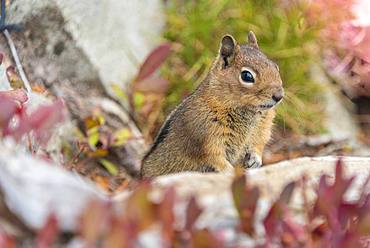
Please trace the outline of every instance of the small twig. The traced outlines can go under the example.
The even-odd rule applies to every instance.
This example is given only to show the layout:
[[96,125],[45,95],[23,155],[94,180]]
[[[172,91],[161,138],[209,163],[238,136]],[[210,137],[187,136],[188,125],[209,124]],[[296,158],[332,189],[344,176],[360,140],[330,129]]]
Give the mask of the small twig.
[[23,69],[23,67],[21,63],[17,52],[13,41],[8,30],[6,28],[3,32],[3,33],[7,40],[15,62],[19,73],[21,78],[28,93],[32,93],[32,89],[28,80]]
[[[73,157],[69,162],[68,160],[67,167],[68,168],[73,168],[73,164],[76,164],[78,162],[80,155],[86,151],[86,149],[87,151],[86,146],[83,145],[79,147],[79,150],[77,154],[73,156]],[[77,143],[79,143],[78,141]]]
[[28,80],[26,76],[21,63],[17,52],[13,41],[8,30],[20,30],[19,26],[14,24],[7,25],[6,22],[6,4],[5,0],[1,0],[1,6],[0,27],[0,31],[2,31],[7,40],[9,46],[13,57],[17,67],[19,73],[25,87],[28,93],[32,93],[32,89]]
[[28,147],[30,153],[33,154],[34,154],[33,146],[32,143],[32,139],[30,133],[27,133]]

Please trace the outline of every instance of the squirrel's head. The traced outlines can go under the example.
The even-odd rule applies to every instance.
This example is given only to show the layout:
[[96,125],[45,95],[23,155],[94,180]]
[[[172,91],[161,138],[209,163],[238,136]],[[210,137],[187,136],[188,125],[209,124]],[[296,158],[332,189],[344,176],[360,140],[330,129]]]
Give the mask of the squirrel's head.
[[251,30],[248,35],[248,43],[240,46],[231,35],[225,35],[221,41],[219,53],[209,75],[211,78],[210,83],[212,88],[218,88],[217,92],[222,92],[222,97],[226,97],[228,101],[241,106],[247,106],[257,110],[266,110],[271,108],[280,102],[284,95],[284,91],[277,64],[270,60],[266,56],[259,48],[256,37]]

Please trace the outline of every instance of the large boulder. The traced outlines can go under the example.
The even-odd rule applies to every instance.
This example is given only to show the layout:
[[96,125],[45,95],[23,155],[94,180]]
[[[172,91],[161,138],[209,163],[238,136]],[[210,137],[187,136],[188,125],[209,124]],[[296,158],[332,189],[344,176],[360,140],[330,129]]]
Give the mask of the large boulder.
[[90,202],[94,200],[102,200],[106,199],[103,193],[92,183],[71,172],[66,171],[62,167],[32,156],[15,149],[12,141],[8,140],[2,142],[2,148],[0,152],[0,213],[1,211],[0,224],[15,234],[19,233],[24,234],[25,230],[37,230],[44,226],[45,222],[51,214],[55,214],[61,229],[65,231],[75,230],[78,228],[79,218]]
[[[200,173],[182,173],[159,177],[154,180],[151,195],[152,201],[159,201],[165,190],[171,185],[175,188],[177,197],[175,212],[178,221],[184,218],[184,209],[190,197],[195,196],[197,201],[204,210],[195,224],[200,228],[207,228],[216,232],[224,233],[226,241],[230,244],[237,242],[237,244],[249,246],[263,237],[262,221],[265,217],[272,203],[276,200],[283,189],[288,183],[300,179],[304,174],[307,179],[308,200],[312,202],[315,197],[314,190],[321,176],[325,174],[333,179],[337,157],[319,157],[315,158],[302,158],[286,161],[258,169],[246,171],[248,185],[258,185],[261,191],[261,197],[258,203],[256,221],[257,239],[253,240],[245,236],[240,237],[236,232],[239,221],[230,190],[234,175],[229,175],[213,173],[204,174]],[[64,171],[57,165],[48,164],[39,159],[15,151],[11,148],[0,150],[0,209],[2,213],[0,223],[7,223],[15,229],[22,229],[22,224],[33,230],[40,228],[51,213],[55,214],[60,224],[61,230],[68,231],[76,231],[81,215],[92,200],[104,201],[109,200],[118,209],[122,209],[131,193],[128,189],[110,199],[99,191],[94,185],[72,173]],[[345,177],[356,176],[354,183],[346,195],[350,201],[358,199],[360,194],[359,190],[370,173],[370,158],[352,157],[343,157]],[[290,206],[296,214],[302,212],[302,195],[300,190],[295,190]],[[160,241],[154,232],[144,239],[150,243],[150,247],[160,247]]]
[[84,0],[80,1],[66,0],[16,0],[11,2],[8,12],[8,22],[20,24],[25,30],[17,34],[15,42],[30,77],[32,81],[39,80],[49,83],[61,82],[74,84],[79,83],[86,83],[80,85],[81,89],[89,90],[93,84],[101,82],[109,92],[113,83],[123,86],[129,82],[137,71],[139,65],[158,42],[160,38],[160,32],[164,23],[164,17],[162,13],[162,2],[158,0],[132,1],[101,0]]
[[[139,159],[146,148],[140,132],[123,106],[125,102],[118,103],[113,97],[112,84],[116,84],[123,88],[132,80],[140,65],[148,54],[160,41],[160,32],[164,22],[164,18],[162,14],[162,2],[158,0],[134,1],[96,0],[92,1],[86,0],[81,1],[63,0],[16,0],[11,2],[7,11],[7,23],[18,23],[23,29],[19,32],[12,32],[11,35],[28,78],[32,86],[37,83],[42,85],[57,97],[63,98],[74,122],[84,132],[84,120],[96,109],[102,110],[107,130],[112,132],[124,128],[128,128],[133,136],[139,138],[128,142],[123,146],[111,148],[112,162],[125,168],[126,173],[135,176],[139,168]],[[10,64],[11,55],[6,41],[2,35],[0,41],[0,51],[5,53],[6,65]],[[76,137],[68,137],[72,140]],[[126,159],[132,157],[136,159]]]
[[[271,201],[276,199],[284,186],[293,181],[300,179],[305,175],[308,180],[308,184],[312,187],[314,187],[321,175],[325,174],[331,177],[334,176],[336,162],[340,157],[328,156],[326,157],[306,157],[289,160],[284,161],[257,169],[246,170],[248,183],[252,185],[256,185],[260,187],[263,198]],[[199,173],[188,172],[158,177],[155,181],[155,187],[160,189],[169,186],[174,186],[180,195],[186,198],[191,195],[195,195],[199,196],[200,200],[209,196],[214,196],[216,201],[224,193],[229,194],[230,186],[235,175],[214,174],[212,173],[205,174]],[[370,157],[343,157],[342,159],[347,177],[356,175],[358,180],[363,182],[370,172]]]
[[[204,174],[191,172],[162,176],[155,179],[152,196],[154,201],[160,201],[165,190],[169,187],[174,187],[178,196],[178,200],[175,206],[175,211],[177,218],[184,219],[186,205],[191,197],[195,196],[198,203],[203,209],[203,211],[196,223],[197,227],[201,229],[206,228],[220,234],[221,232],[228,245],[235,244],[241,247],[254,247],[258,242],[263,240],[265,232],[263,228],[263,221],[267,214],[273,202],[277,200],[286,185],[294,181],[298,181],[305,176],[306,180],[306,194],[308,203],[311,205],[316,198],[316,192],[320,177],[326,174],[330,179],[334,179],[336,164],[339,157],[330,156],[311,158],[307,157],[290,160],[274,164],[258,169],[247,170],[245,173],[247,177],[247,184],[251,186],[256,186],[260,189],[261,195],[258,202],[256,214],[255,226],[257,234],[253,240],[245,235],[241,236],[236,233],[239,223],[239,218],[235,208],[231,189],[231,185],[234,179],[234,175],[217,174],[213,173]],[[344,157],[342,159],[344,166],[345,177],[355,176],[355,180],[346,195],[349,200],[358,200],[361,194],[361,190],[363,185],[370,173],[370,158],[366,157]],[[294,210],[295,218],[300,219],[305,207],[303,204],[302,190],[295,190],[289,207]],[[129,194],[125,193],[115,197],[118,202],[124,201]],[[153,247],[160,247],[160,243],[156,246],[151,243]],[[369,184],[366,191],[370,191]],[[155,241],[155,237],[149,240]]]

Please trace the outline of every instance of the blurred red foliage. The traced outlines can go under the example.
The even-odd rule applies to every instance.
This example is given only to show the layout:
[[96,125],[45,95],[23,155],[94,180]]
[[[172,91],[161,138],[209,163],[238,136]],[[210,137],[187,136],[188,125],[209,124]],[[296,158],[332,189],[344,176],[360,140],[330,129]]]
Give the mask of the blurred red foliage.
[[64,110],[63,112],[64,105],[62,101],[58,100],[49,105],[40,106],[29,115],[26,110],[28,97],[22,89],[16,90],[4,91],[0,92],[0,105],[2,106],[2,110],[0,113],[0,131],[3,136],[10,136],[19,141],[24,135],[29,133],[32,131],[36,140],[43,144],[50,138],[52,128],[58,123],[64,120]]
[[[345,196],[354,181],[354,177],[348,178],[344,177],[342,161],[336,163],[335,178],[332,183],[328,183],[328,177],[324,174],[320,179],[316,191],[317,197],[311,205],[305,202],[302,211],[298,215],[289,207],[299,184],[304,196],[306,192],[305,180],[289,183],[283,190],[277,200],[273,202],[262,221],[264,228],[264,235],[256,230],[257,208],[259,201],[259,188],[248,185],[245,175],[239,173],[235,178],[231,187],[235,207],[239,216],[239,226],[233,230],[239,238],[245,236],[259,241],[252,247],[337,247],[341,248],[360,247],[366,247],[370,233],[370,195],[367,191],[370,176],[360,188],[360,195],[358,199],[349,201]],[[225,247],[229,241],[220,232],[198,227],[197,222],[203,211],[193,196],[188,201],[184,213],[184,220],[179,222],[175,216],[174,208],[178,202],[175,190],[170,187],[165,190],[161,201],[155,203],[151,201],[149,195],[153,188],[150,182],[146,181],[138,183],[121,209],[105,203],[94,202],[89,205],[81,219],[80,231],[77,235],[91,247],[102,243],[108,247],[132,247],[140,243],[141,235],[153,232],[156,242],[160,241],[161,247]],[[56,223],[51,218],[40,232],[38,240],[50,244],[55,238]],[[238,247],[237,243],[230,247]],[[49,233],[51,237],[45,237]]]

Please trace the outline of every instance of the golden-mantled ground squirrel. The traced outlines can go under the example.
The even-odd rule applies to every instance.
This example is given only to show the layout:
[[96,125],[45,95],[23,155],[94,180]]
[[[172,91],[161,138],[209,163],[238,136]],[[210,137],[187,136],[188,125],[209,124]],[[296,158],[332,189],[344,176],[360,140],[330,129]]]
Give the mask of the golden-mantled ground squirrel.
[[246,168],[256,168],[262,165],[261,157],[265,145],[269,140],[275,114],[274,108],[283,98],[284,92],[277,64],[268,59],[258,46],[257,40],[253,32],[248,33],[248,43],[244,45],[238,45],[235,39],[230,35],[225,35],[221,41],[219,53],[207,76],[194,92],[183,101],[169,116],[162,127],[152,147],[143,159],[141,173],[145,178],[184,171],[215,172],[224,172],[233,171],[234,166],[242,166]]

